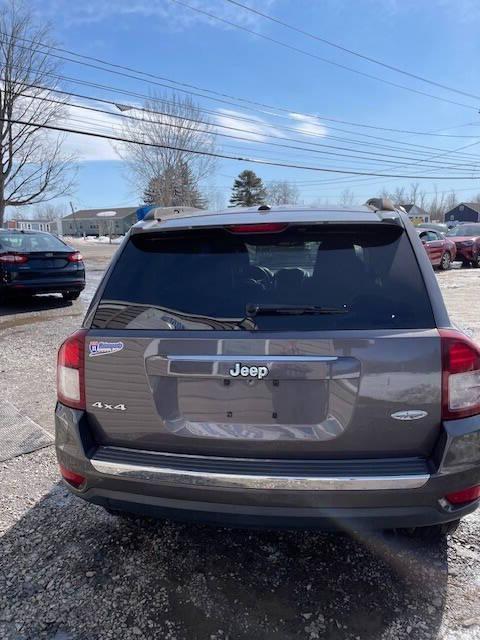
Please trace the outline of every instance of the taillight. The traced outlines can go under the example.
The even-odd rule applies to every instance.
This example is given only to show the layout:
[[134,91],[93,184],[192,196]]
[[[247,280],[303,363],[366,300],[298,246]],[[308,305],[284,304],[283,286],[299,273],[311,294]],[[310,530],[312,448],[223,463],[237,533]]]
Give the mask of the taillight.
[[83,260],[83,257],[81,253],[79,252],[75,252],[68,255],[68,261],[73,262],[79,262]]
[[282,223],[260,223],[256,224],[241,224],[228,226],[226,229],[232,233],[277,233],[285,230],[288,226],[288,224]]
[[58,353],[57,366],[57,396],[59,401],[69,407],[80,409],[85,409],[84,368],[84,360],[85,340],[86,330],[82,329],[71,335],[61,346]]
[[11,264],[16,263],[25,263],[29,260],[27,255],[19,254],[2,254],[4,255],[0,255],[0,262],[5,263]]
[[64,465],[59,464],[60,473],[65,480],[75,488],[80,488],[84,483],[86,479],[85,477],[70,470],[63,466]]
[[447,420],[480,414],[480,349],[475,343],[463,334],[455,330],[440,329],[442,348],[442,417]]
[[455,505],[463,504],[471,502],[480,498],[480,484],[463,490],[451,493],[445,496],[446,500],[452,504],[457,504]]

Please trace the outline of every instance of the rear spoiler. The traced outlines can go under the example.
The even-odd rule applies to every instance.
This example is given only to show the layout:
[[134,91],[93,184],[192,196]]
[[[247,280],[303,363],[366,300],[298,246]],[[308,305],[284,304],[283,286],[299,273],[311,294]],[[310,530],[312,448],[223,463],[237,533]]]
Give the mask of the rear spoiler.
[[145,205],[137,209],[136,212],[137,221],[147,220],[161,220],[167,217],[174,217],[178,215],[183,215],[193,213],[201,210],[197,208],[180,206],[174,207],[160,207],[156,205]]

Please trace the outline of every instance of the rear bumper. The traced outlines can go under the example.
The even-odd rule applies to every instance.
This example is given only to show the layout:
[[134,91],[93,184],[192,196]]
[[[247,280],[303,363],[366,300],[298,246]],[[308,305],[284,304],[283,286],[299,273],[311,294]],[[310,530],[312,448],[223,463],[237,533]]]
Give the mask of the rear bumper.
[[[72,492],[85,500],[111,508],[143,514],[182,520],[197,520],[219,524],[242,526],[336,528],[342,529],[410,527],[442,523],[465,516],[478,506],[478,501],[454,508],[443,500],[444,495],[480,483],[480,460],[471,460],[472,445],[462,459],[461,448],[454,445],[464,437],[480,436],[480,421],[472,419],[456,421],[455,428],[442,439],[441,450],[436,452],[437,464],[414,459],[408,463],[393,463],[390,470],[374,460],[364,467],[352,460],[351,472],[334,462],[306,461],[313,467],[302,472],[284,471],[271,472],[271,461],[236,461],[233,469],[228,459],[177,456],[96,446],[90,435],[86,415],[58,404],[56,411],[56,435],[57,457],[63,466],[85,477],[86,481],[79,490],[68,485]],[[282,467],[281,460],[274,465]],[[225,469],[226,459],[230,468]]]
[[81,495],[83,499],[110,509],[129,512],[144,516],[189,522],[194,521],[223,526],[273,528],[291,528],[356,531],[364,529],[374,530],[417,527],[438,524],[466,516],[476,509],[476,504],[457,510],[448,516],[436,507],[420,506],[402,507],[397,506],[336,508],[332,507],[281,507],[242,505],[223,503],[214,503],[197,500],[160,498],[156,496],[132,494],[123,492],[93,489]]
[[475,247],[469,247],[457,247],[456,260],[464,262],[471,262],[477,259],[477,251]]
[[40,280],[18,281],[6,282],[2,283],[4,290],[13,293],[59,293],[69,291],[82,291],[85,287],[85,279],[56,279],[52,281],[48,280]]

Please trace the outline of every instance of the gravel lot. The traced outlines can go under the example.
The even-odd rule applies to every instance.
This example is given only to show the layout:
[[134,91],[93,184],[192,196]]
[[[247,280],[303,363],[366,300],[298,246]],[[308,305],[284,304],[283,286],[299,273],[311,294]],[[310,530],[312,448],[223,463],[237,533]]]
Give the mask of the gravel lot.
[[[363,535],[308,532],[245,531],[139,520],[122,521],[71,496],[60,483],[51,447],[0,464],[0,639],[22,640],[44,638],[59,640],[91,640],[140,638],[221,640],[232,639],[412,639],[480,640],[480,513],[466,518],[455,536],[440,546],[432,546],[392,534]],[[0,310],[0,369],[2,393],[21,410],[52,433],[56,349],[63,338],[78,326],[94,289],[115,247],[110,245],[90,246],[79,246],[87,259],[89,287],[73,305],[49,298],[39,299],[27,307],[8,307]],[[480,317],[477,312],[480,272],[476,270],[454,270],[438,275],[452,318],[480,339]]]

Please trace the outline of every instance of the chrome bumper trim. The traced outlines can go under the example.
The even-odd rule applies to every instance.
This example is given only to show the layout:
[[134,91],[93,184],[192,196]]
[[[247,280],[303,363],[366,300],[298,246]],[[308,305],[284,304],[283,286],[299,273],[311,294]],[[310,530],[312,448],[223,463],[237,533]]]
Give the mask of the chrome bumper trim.
[[165,357],[161,356],[156,356],[157,359],[166,359],[170,361],[179,362],[183,361],[192,362],[245,362],[281,362],[285,363],[298,362],[302,362],[306,363],[313,362],[333,362],[338,360],[338,356],[322,356],[310,355],[306,356],[300,355],[271,355],[267,354],[257,355],[249,355],[245,354],[237,355],[218,354],[208,355],[184,355],[170,354]]
[[430,478],[429,474],[402,475],[390,476],[344,477],[340,476],[318,477],[299,477],[214,473],[199,471],[181,470],[164,467],[148,466],[98,460],[94,458],[89,461],[95,470],[100,473],[125,479],[159,482],[163,484],[207,487],[274,490],[341,491],[387,490],[411,489],[423,487]]

